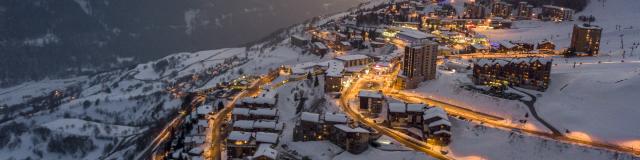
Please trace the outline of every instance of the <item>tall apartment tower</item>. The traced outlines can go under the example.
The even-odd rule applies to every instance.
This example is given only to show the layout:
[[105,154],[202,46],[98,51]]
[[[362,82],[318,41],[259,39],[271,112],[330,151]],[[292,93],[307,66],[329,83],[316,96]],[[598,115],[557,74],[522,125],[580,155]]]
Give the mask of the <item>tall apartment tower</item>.
[[602,28],[595,25],[583,24],[581,25],[574,25],[573,30],[570,47],[569,49],[573,52],[572,55],[583,56],[591,56],[598,55],[599,52],[600,42],[602,32]]
[[402,71],[398,79],[397,85],[402,88],[409,89],[417,88],[420,83],[427,80],[431,80],[436,78],[436,68],[437,48],[438,44],[432,41],[427,41],[422,43],[413,44],[405,46],[404,53],[403,66]]

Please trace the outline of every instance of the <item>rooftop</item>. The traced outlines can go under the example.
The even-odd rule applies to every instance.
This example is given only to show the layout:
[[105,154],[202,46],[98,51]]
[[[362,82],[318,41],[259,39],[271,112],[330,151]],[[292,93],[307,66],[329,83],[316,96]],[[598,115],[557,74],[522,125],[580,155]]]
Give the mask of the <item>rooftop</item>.
[[381,93],[377,91],[365,90],[361,90],[358,95],[359,97],[376,98],[383,98],[383,97],[382,93]]
[[245,141],[249,141],[251,138],[252,134],[251,132],[233,131],[231,132],[230,132],[227,138],[229,140],[239,141],[237,140]]
[[349,61],[354,60],[365,59],[369,58],[368,56],[359,54],[354,54],[352,55],[347,55],[336,57],[336,59],[344,61]]
[[337,125],[333,125],[337,128],[345,132],[356,133],[369,133],[371,132],[363,128],[359,127],[357,127],[353,128],[347,125],[341,124],[335,124]]

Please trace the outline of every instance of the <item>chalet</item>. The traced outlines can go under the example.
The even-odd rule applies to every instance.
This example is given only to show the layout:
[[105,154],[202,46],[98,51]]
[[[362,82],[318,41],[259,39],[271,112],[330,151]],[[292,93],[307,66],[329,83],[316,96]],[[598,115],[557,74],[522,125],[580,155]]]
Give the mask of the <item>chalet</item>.
[[515,50],[517,46],[512,43],[508,41],[499,41],[498,43],[499,47],[497,49],[498,52],[510,52]]
[[435,107],[427,109],[424,113],[423,118],[423,132],[427,134],[429,138],[433,139],[437,143],[441,145],[445,145],[449,144],[451,135],[450,130],[451,132],[451,124],[445,111],[441,108]]
[[331,136],[329,138],[330,141],[340,147],[349,152],[353,154],[357,154],[361,153],[367,149],[369,145],[369,140],[371,132],[370,131],[360,127],[354,127],[347,125],[341,124],[333,125],[333,129],[331,131]]
[[318,132],[318,127],[320,124],[320,115],[316,113],[304,112],[302,112],[300,116],[300,120],[296,126],[294,130],[294,140],[299,141],[313,141],[317,140],[319,135]]
[[299,141],[309,141],[324,140],[330,136],[333,125],[338,124],[345,124],[349,121],[346,115],[339,113],[326,113],[322,115],[315,113],[306,112],[302,112],[300,119],[294,130],[294,140]]
[[317,55],[325,55],[329,50],[329,49],[324,43],[320,42],[314,42],[312,48],[312,53],[316,54]]
[[247,97],[240,100],[235,103],[236,107],[247,108],[255,109],[256,108],[274,108],[277,102],[278,96],[277,92],[273,91],[266,91],[260,95],[256,97]]
[[348,51],[352,49],[351,43],[346,41],[342,41],[338,43],[337,44],[337,50],[342,51]]
[[470,45],[468,48],[469,52],[474,53],[488,53],[490,50],[491,49],[487,46],[480,44],[475,43],[475,44]]
[[535,49],[535,44],[527,42],[521,41],[512,41],[511,43],[515,45],[516,46],[514,50],[516,51],[525,52],[529,52]]
[[[269,147],[273,145],[278,143],[278,139],[279,135],[275,133],[263,132],[251,132],[235,131],[231,131],[225,140],[225,142],[227,149],[227,153],[228,159],[241,159],[246,158],[251,159],[255,159],[272,158],[278,156],[269,156],[274,154],[270,151],[267,153],[265,148],[260,148],[264,146]],[[264,155],[268,153],[270,155]]]
[[230,132],[226,140],[225,141],[227,149],[227,153],[228,159],[238,158],[242,158],[253,155],[255,152],[257,147],[252,137],[252,132],[233,131],[231,132]]
[[252,160],[275,160],[279,159],[279,155],[277,150],[273,149],[270,144],[260,144],[255,152],[253,156],[247,157],[247,159]]
[[406,104],[404,103],[389,103],[388,105],[388,109],[387,118],[389,125],[393,127],[404,126],[406,125],[407,114],[406,109]]
[[556,45],[553,42],[549,41],[544,41],[539,43],[538,42],[537,49],[540,51],[544,53],[554,53],[552,52],[556,49]]
[[426,106],[425,104],[414,104],[410,103],[406,105],[407,121],[406,119],[407,126],[412,126],[416,127],[421,128],[423,123],[423,117]]
[[373,117],[377,117],[377,116],[381,111],[383,107],[385,100],[383,95],[381,91],[377,91],[361,90],[358,95],[360,103],[359,104],[359,109],[367,112],[368,115]]

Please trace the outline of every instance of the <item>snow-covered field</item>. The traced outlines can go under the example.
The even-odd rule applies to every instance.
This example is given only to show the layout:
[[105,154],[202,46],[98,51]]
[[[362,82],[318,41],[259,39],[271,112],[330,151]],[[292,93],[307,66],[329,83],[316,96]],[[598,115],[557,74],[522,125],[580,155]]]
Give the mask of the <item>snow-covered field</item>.
[[622,160],[630,160],[635,158],[632,156],[604,150],[574,145],[536,137],[531,137],[498,129],[491,128],[465,121],[453,119],[452,122],[452,142],[448,148],[456,159],[467,160],[481,160],[485,159],[498,160],[510,160],[514,159],[523,160],[561,160],[570,159],[593,160],[615,159]]

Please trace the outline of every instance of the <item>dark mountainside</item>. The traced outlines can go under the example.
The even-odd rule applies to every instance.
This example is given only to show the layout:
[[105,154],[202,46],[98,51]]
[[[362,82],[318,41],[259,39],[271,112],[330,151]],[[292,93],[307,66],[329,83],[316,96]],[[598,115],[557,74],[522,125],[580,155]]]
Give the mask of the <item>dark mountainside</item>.
[[79,75],[84,75],[129,66],[175,53],[239,46],[261,38],[280,28],[301,22],[312,17],[342,11],[357,5],[360,1],[334,0],[192,0],[183,1],[161,0],[129,0],[125,1],[107,0],[2,0],[0,6],[0,88],[30,80],[37,80],[45,78],[61,78]]

